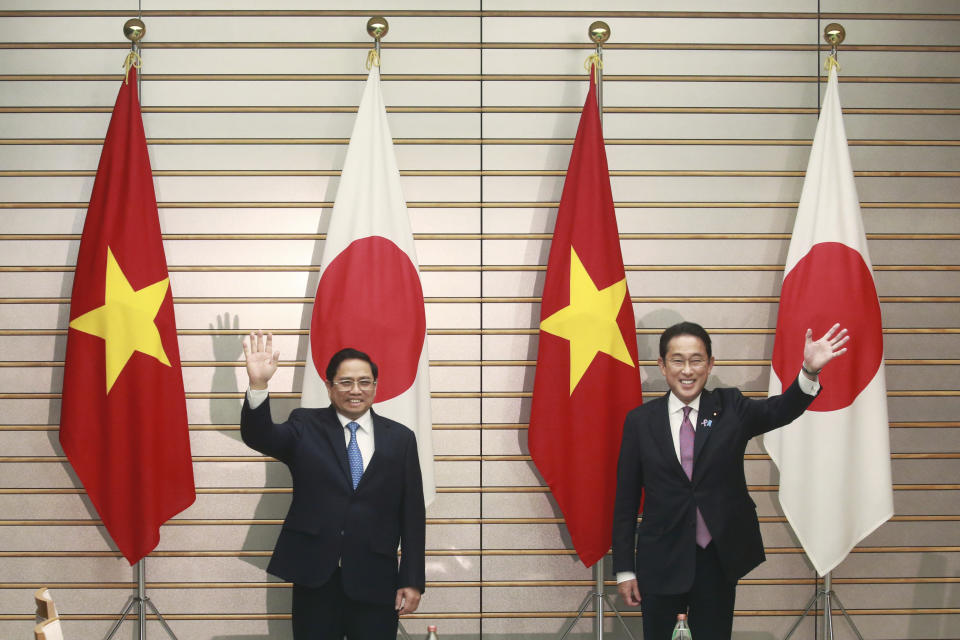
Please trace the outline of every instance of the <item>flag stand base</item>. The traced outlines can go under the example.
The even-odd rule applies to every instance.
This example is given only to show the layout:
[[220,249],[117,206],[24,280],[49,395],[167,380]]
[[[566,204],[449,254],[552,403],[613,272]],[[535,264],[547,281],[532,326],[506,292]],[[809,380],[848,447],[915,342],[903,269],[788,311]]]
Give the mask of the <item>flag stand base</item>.
[[131,596],[127,605],[104,640],[109,640],[114,637],[123,622],[135,606],[137,611],[138,628],[137,639],[142,640],[146,639],[146,607],[155,615],[167,633],[173,640],[177,640],[177,638],[165,620],[151,600],[145,593],[145,559],[140,559],[137,563],[137,574],[138,578],[137,593]]
[[816,594],[811,599],[803,612],[783,640],[789,640],[801,623],[805,616],[809,614],[814,605],[822,602],[823,618],[822,624],[823,628],[822,639],[827,640],[834,640],[834,635],[832,606],[835,601],[851,629],[859,640],[863,640],[862,636],[836,594],[832,589],[832,576],[829,571],[824,578],[823,586],[818,586]]
[[564,640],[578,620],[583,618],[586,609],[591,602],[595,602],[594,609],[596,613],[596,640],[603,640],[604,632],[604,602],[613,611],[630,640],[635,639],[619,612],[605,592],[603,558],[594,565],[595,584],[594,591],[586,595],[576,615],[568,624],[558,640]]

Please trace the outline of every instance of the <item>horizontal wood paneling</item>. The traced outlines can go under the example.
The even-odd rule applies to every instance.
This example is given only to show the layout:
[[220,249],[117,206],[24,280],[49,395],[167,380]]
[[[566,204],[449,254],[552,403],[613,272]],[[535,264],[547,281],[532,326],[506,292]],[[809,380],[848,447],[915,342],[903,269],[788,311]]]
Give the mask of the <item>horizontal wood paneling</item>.
[[[167,526],[147,569],[149,593],[182,638],[289,637],[289,586],[266,576],[265,566],[291,495],[286,469],[241,444],[236,423],[245,382],[238,342],[251,328],[273,329],[284,360],[275,382],[277,418],[298,405],[319,256],[365,74],[366,20],[375,9],[390,18],[383,50],[384,91],[427,295],[438,497],[428,513],[428,590],[420,612],[403,623],[414,636],[436,622],[445,638],[558,636],[592,584],[592,574],[574,558],[560,511],[529,458],[527,435],[544,265],[584,89],[587,24],[603,17],[614,33],[605,50],[605,134],[647,400],[666,390],[655,364],[658,332],[683,317],[711,328],[718,362],[711,384],[740,386],[755,396],[766,391],[780,280],[822,91],[823,23],[840,20],[848,32],[840,53],[841,99],[884,319],[896,517],[865,540],[834,572],[835,587],[867,638],[947,638],[960,619],[956,590],[960,445],[960,297],[957,252],[960,241],[959,9],[953,1],[827,0],[771,3],[750,0],[727,12],[704,0],[647,4],[609,0],[587,10],[575,2],[397,0],[344,6],[295,0],[278,7],[257,1],[194,3],[178,0],[145,4],[143,110],[174,292],[198,490],[197,502]],[[133,587],[131,571],[114,550],[56,441],[72,267],[125,49],[119,27],[130,14],[129,2],[0,2],[0,522],[0,635],[27,635],[32,621],[32,589],[49,583],[72,637],[103,636]],[[814,591],[814,574],[777,506],[777,473],[759,443],[751,443],[744,466],[763,524],[768,561],[744,579],[737,602],[736,636],[784,635]],[[627,611],[628,625],[639,630],[637,612]],[[590,617],[575,632],[590,634]]]

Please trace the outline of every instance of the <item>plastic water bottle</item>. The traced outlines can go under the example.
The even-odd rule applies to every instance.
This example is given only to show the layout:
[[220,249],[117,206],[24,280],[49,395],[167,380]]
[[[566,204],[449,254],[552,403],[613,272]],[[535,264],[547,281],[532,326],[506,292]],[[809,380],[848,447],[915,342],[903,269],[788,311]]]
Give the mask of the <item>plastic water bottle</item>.
[[436,625],[429,625],[427,628],[427,633],[426,640],[438,640],[437,627]]
[[671,636],[671,640],[692,640],[692,635],[687,624],[687,615],[683,613],[677,614],[677,621]]

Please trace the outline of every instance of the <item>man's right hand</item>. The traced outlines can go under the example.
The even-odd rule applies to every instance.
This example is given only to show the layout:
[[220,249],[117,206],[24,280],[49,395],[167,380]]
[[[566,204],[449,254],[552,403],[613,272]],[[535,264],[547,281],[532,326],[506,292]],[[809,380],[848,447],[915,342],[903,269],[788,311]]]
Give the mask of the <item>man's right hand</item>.
[[620,583],[617,585],[619,593],[622,599],[628,606],[635,607],[640,605],[641,601],[641,596],[638,587],[637,579],[631,579]]
[[260,390],[267,389],[267,383],[277,370],[280,352],[272,349],[272,333],[267,333],[265,337],[261,329],[256,332],[250,332],[249,341],[245,339],[243,343],[247,371],[251,389]]

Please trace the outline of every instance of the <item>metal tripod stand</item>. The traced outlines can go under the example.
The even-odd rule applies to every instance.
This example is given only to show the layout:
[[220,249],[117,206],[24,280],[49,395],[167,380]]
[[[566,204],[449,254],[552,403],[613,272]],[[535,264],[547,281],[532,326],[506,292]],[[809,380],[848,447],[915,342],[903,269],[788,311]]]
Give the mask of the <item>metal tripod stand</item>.
[[859,640],[863,640],[862,636],[836,594],[832,589],[832,574],[828,572],[824,578],[822,585],[818,587],[816,592],[801,615],[787,634],[784,640],[789,640],[804,619],[815,605],[822,602],[823,617],[823,633],[821,637],[827,640],[834,640],[834,633],[832,611],[833,601],[838,606],[848,624]]
[[145,559],[140,559],[137,563],[137,575],[138,581],[136,594],[131,596],[120,617],[110,631],[104,640],[109,640],[115,636],[121,625],[135,606],[137,610],[138,630],[137,636],[138,640],[146,640],[146,624],[147,606],[157,618],[167,633],[173,640],[177,640],[177,638],[165,620],[151,600],[145,593]]
[[564,640],[576,623],[583,617],[587,607],[591,602],[595,602],[596,622],[596,640],[603,640],[604,632],[603,624],[604,612],[604,602],[614,612],[630,640],[634,640],[634,637],[617,609],[604,591],[604,574],[603,561],[602,559],[594,565],[595,580],[594,590],[586,595],[576,615],[568,624],[559,640]]

